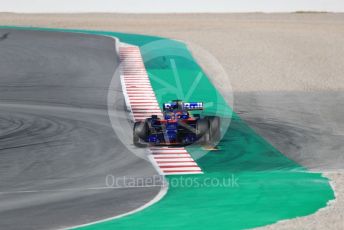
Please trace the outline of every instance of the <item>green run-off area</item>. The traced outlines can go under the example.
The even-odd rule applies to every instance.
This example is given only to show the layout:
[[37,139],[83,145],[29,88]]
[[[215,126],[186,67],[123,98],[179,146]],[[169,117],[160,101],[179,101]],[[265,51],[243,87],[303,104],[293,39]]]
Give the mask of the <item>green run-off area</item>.
[[[196,160],[204,172],[204,175],[182,176],[168,176],[171,185],[166,197],[156,204],[141,212],[113,222],[114,226],[124,229],[136,228],[141,229],[246,229],[273,223],[283,219],[287,219],[310,214],[325,206],[328,201],[334,198],[333,192],[327,180],[319,174],[311,173],[304,168],[287,158],[246,125],[230,108],[195,61],[190,57],[190,53],[185,45],[179,42],[169,40],[154,44],[155,50],[151,51],[151,46],[142,46],[142,53],[145,60],[145,65],[150,76],[151,82],[160,104],[175,99],[181,99],[194,102],[201,101],[206,105],[204,115],[211,115],[216,114],[222,116],[225,120],[231,118],[229,129],[222,130],[225,134],[219,145],[220,150],[208,152],[197,146],[187,148],[196,158],[204,152],[204,156]],[[111,222],[103,224],[103,227],[111,226]],[[171,52],[171,47],[179,51]]]
[[[329,200],[334,199],[334,194],[327,179],[318,173],[311,173],[301,166],[290,160],[268,143],[236,115],[218,92],[193,58],[184,43],[157,37],[109,32],[74,30],[59,30],[69,32],[80,32],[92,34],[115,36],[124,42],[140,46],[153,87],[160,104],[177,98],[189,101],[202,101],[206,104],[205,114],[218,114],[226,121],[231,119],[229,129],[222,128],[224,136],[219,145],[219,150],[207,152],[202,148],[195,146],[188,148],[205,174],[197,175],[168,176],[170,187],[165,197],[155,204],[140,212],[125,217],[88,226],[81,229],[141,229],[145,230],[160,229],[198,229],[243,229],[256,227],[274,223],[280,220],[293,218],[310,214],[325,206]],[[58,31],[55,29],[29,28],[33,29]]]

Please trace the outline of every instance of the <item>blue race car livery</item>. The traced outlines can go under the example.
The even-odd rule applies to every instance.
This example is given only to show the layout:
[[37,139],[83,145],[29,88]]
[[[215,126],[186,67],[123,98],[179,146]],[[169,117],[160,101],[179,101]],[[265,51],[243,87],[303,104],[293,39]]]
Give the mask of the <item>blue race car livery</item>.
[[210,144],[217,142],[220,138],[220,118],[215,116],[206,116],[202,118],[199,113],[191,115],[188,111],[199,110],[203,110],[203,102],[183,102],[179,100],[175,100],[171,102],[163,104],[163,117],[161,118],[156,115],[153,115],[143,121],[135,122],[133,132],[133,141],[135,145],[145,144],[156,145],[188,145],[193,143]]

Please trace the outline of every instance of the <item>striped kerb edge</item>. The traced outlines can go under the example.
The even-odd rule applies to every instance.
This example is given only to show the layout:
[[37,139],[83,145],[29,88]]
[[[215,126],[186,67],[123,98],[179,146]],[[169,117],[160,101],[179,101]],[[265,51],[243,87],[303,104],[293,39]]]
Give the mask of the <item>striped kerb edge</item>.
[[[121,70],[121,82],[127,108],[131,111],[130,115],[133,121],[139,121],[154,115],[163,116],[146,71],[139,48],[138,47],[121,44],[119,51],[120,52]],[[150,147],[149,150],[151,154],[150,158],[153,164],[157,167],[161,174],[165,175],[182,174],[197,174],[202,173],[201,169],[193,159],[186,149],[182,147],[174,148],[176,147]]]

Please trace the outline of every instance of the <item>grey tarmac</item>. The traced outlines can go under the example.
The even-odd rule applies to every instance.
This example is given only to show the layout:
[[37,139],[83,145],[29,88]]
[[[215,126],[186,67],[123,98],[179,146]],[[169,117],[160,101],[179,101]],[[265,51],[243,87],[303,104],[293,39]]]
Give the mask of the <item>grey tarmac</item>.
[[[108,187],[106,182],[107,174],[116,178],[127,177],[149,177],[158,176],[151,163],[133,154],[134,147],[127,148],[119,139],[111,124],[108,113],[107,97],[110,84],[119,63],[115,39],[108,37],[71,33],[32,31],[21,31],[1,29],[0,34],[0,173],[0,229],[54,229],[83,224],[122,214],[140,207],[154,198],[160,192],[160,186],[119,187],[119,188]],[[129,123],[124,106],[124,101],[119,79],[113,79],[112,85],[115,104],[113,113],[124,123]]]

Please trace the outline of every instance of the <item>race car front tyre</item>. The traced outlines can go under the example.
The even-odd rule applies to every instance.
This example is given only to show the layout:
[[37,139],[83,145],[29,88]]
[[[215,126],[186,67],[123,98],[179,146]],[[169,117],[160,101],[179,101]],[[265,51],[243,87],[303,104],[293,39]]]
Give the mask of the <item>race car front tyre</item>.
[[140,146],[140,139],[136,133],[134,131],[133,134],[133,144],[136,146]]
[[139,145],[139,143],[140,139],[145,140],[146,140],[149,134],[149,129],[148,124],[145,120],[144,122],[140,121],[134,123],[133,134],[133,142],[135,145]]
[[219,141],[220,141],[221,136],[220,127],[220,118],[216,116],[206,116],[208,117],[204,117],[208,120],[209,124],[209,140],[211,144],[215,144]]
[[207,119],[198,119],[196,123],[196,136],[200,144],[208,144],[209,140],[209,123]]

